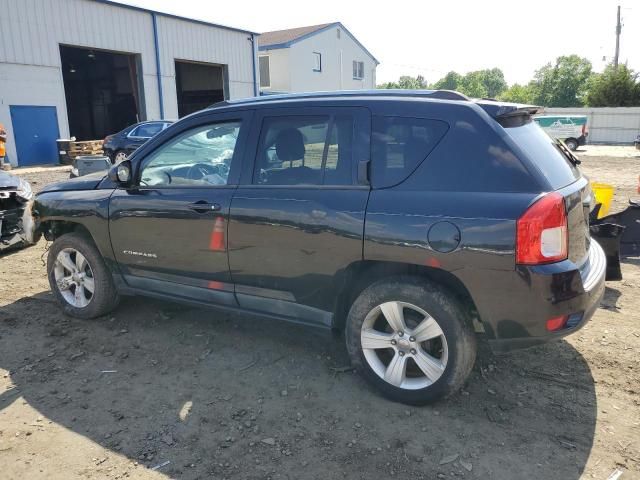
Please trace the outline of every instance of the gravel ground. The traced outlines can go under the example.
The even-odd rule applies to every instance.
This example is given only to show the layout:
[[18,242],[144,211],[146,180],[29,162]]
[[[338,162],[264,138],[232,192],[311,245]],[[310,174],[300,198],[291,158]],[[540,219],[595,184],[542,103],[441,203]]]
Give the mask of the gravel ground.
[[[49,292],[42,260],[46,247],[43,241],[37,246],[0,258],[0,462],[3,479],[203,478],[228,479],[376,479],[380,478],[423,479],[459,478],[504,479],[605,479],[616,469],[623,470],[622,480],[640,477],[640,261],[631,258],[623,264],[624,281],[609,283],[602,306],[584,329],[563,341],[494,358],[482,343],[476,366],[464,390],[447,401],[423,408],[411,408],[383,400],[349,369],[342,340],[316,331],[245,316],[235,316],[139,298],[125,300],[113,315],[89,322],[63,316]],[[584,171],[593,179],[618,185],[615,207],[622,207],[635,189],[639,160],[612,152],[606,156],[581,153]],[[23,174],[35,188],[68,176],[68,172],[48,171]]]

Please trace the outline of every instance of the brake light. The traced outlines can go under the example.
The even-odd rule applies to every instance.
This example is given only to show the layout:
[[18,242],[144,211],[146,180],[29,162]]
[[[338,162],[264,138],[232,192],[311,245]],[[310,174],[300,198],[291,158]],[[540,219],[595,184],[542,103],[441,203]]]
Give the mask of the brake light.
[[566,259],[568,255],[568,237],[567,216],[563,196],[554,192],[546,195],[531,205],[517,221],[516,242],[516,263],[520,264],[533,265],[557,262]]
[[582,127],[581,132],[583,136],[586,136],[587,132],[587,128],[586,124],[583,124]]

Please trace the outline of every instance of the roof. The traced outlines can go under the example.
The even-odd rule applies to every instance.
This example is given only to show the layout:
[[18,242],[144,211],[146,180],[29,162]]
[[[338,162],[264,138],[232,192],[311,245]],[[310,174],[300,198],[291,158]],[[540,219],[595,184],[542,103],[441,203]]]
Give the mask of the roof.
[[327,23],[309,26],[266,32],[262,33],[258,38],[258,42],[259,50],[272,50],[276,49],[287,48],[296,43],[312,36],[334,27],[339,27],[361,48],[378,64],[380,63],[355,37],[341,22]]
[[232,31],[257,35],[259,33],[252,31],[206,21],[177,15],[132,5],[127,3],[121,3],[121,1],[105,0],[92,0],[100,3],[110,5],[116,7],[120,7],[156,15],[160,15],[166,17],[190,22],[212,27],[214,27]]
[[310,34],[315,33],[328,27],[336,23],[326,23],[322,24],[275,31],[265,32],[258,37],[258,46],[270,46],[287,43],[291,43],[299,40],[303,37],[307,37]]
[[257,105],[287,103],[291,101],[315,100],[324,99],[341,100],[375,98],[384,100],[397,99],[405,99],[432,100],[457,103],[463,102],[476,104],[486,111],[491,117],[498,119],[506,119],[523,115],[535,115],[542,107],[487,99],[478,99],[470,98],[460,92],[449,90],[372,89],[374,90],[354,90],[310,92],[254,97],[232,100],[226,100],[210,106],[205,110],[246,105]]

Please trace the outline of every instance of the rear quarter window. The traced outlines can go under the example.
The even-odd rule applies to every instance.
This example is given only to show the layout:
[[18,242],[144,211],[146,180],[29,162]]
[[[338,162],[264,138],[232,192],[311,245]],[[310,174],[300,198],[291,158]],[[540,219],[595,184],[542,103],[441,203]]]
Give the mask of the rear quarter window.
[[379,188],[389,187],[404,181],[425,159],[446,133],[449,127],[446,122],[428,119],[388,116],[374,116],[372,120],[372,141],[371,145],[372,153],[371,158],[372,162],[371,173],[373,188]]
[[532,121],[522,126],[505,128],[506,132],[531,160],[548,180],[553,189],[559,189],[572,183],[580,177],[580,173],[576,166],[571,163],[569,159],[558,147],[555,140],[550,137],[536,122]]

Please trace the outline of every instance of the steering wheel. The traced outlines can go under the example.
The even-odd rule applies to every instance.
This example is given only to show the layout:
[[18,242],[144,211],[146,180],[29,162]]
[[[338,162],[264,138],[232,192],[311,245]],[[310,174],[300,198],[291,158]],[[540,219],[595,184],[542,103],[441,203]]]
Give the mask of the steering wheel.
[[188,170],[186,175],[188,179],[195,180],[199,180],[207,175],[214,174],[218,174],[218,171],[216,167],[210,164],[202,163],[198,163],[191,166]]

